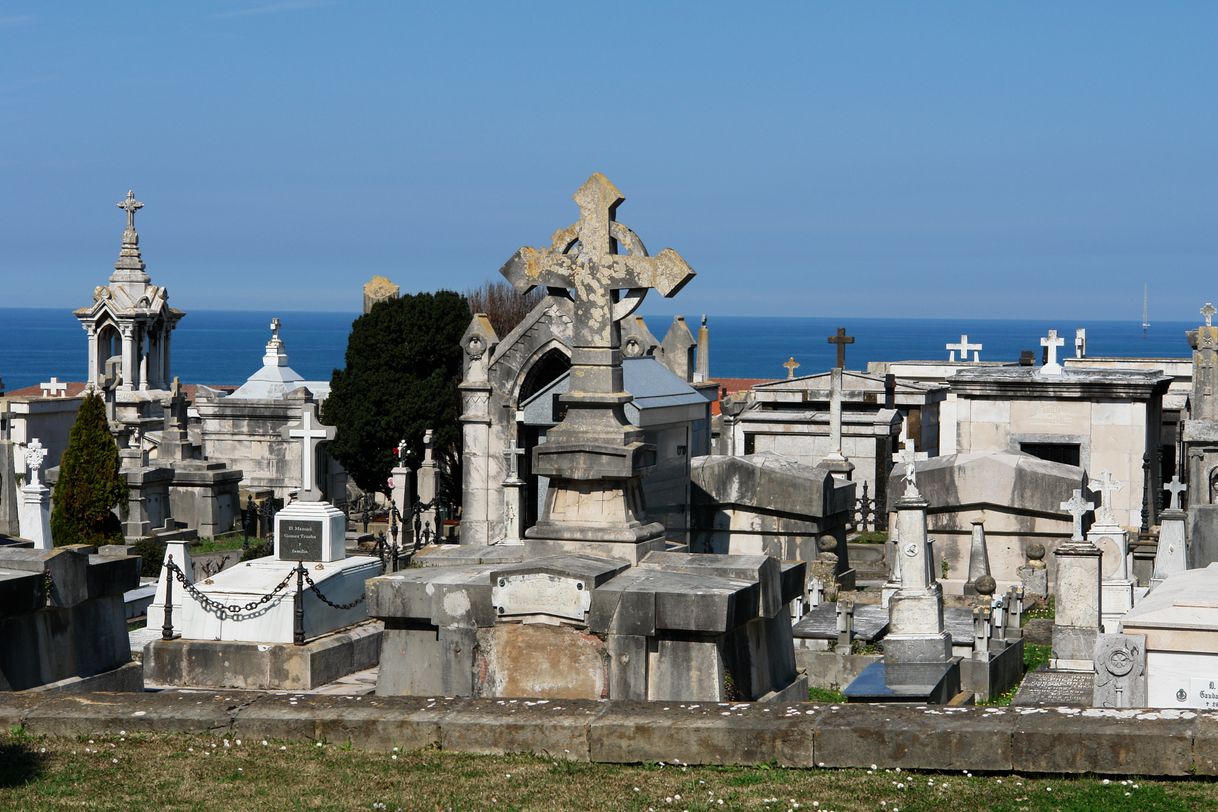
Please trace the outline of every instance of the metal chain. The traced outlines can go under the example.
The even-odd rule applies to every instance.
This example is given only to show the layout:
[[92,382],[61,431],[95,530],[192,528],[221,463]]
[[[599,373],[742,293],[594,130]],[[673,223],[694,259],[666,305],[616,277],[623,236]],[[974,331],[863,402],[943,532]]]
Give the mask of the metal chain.
[[335,603],[326,597],[320,590],[311,577],[306,569],[303,576],[310,589],[322,602],[335,609],[341,611],[345,611],[353,608],[363,602],[366,598],[366,592],[360,594],[358,598],[348,603],[342,604]]
[[184,589],[208,612],[219,612],[232,616],[239,615],[245,612],[252,612],[268,602],[278,593],[286,588],[296,570],[291,570],[279,584],[269,593],[254,601],[249,602],[242,606],[236,604],[226,605],[212,599],[196,588],[194,584],[187,580],[181,568],[174,562],[167,565]]

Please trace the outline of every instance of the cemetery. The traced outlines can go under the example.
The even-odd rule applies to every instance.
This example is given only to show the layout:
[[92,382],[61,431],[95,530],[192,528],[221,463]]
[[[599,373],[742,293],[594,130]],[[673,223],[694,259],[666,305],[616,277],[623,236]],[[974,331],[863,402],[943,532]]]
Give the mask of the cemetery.
[[[751,32],[756,10],[733,9],[732,59],[789,61],[757,77],[727,63],[722,36],[675,12],[667,33],[640,23],[641,12],[602,15],[595,46],[576,7],[546,18],[484,7],[434,38],[418,9],[394,9],[397,54],[348,2],[221,2],[181,25],[225,45],[193,56],[228,81],[231,109],[206,107],[180,72],[123,77],[123,93],[152,115],[135,151],[127,116],[61,124],[107,161],[13,150],[13,172],[38,166],[63,207],[45,267],[30,263],[28,203],[14,231],[22,247],[0,309],[0,410],[0,808],[556,808],[848,810],[1218,808],[1218,313],[1194,261],[1211,247],[1167,200],[1196,169],[1168,166],[1167,149],[1140,129],[1139,154],[1106,155],[1096,132],[1067,133],[1075,155],[1065,167],[1039,139],[1078,111],[1110,103],[1096,77],[1057,97],[1061,68],[1033,88],[983,39],[966,67],[930,27],[896,26],[883,49],[841,55],[832,25],[794,43],[795,8]],[[572,111],[570,89],[600,86],[617,102],[614,118]],[[1117,166],[1130,174],[1128,201],[1087,198]],[[123,19],[118,54],[168,47]],[[1136,272],[1142,320],[1107,321]],[[318,38],[293,62],[265,32],[292,43],[298,28]],[[1150,325],[1152,292],[1190,320]],[[0,36],[34,28],[42,12],[0,17]],[[1209,129],[1148,114],[1157,126],[1203,141]],[[1056,112],[1027,132],[1013,120],[1037,111],[1019,93]],[[522,66],[545,51],[547,85],[526,82]],[[462,72],[489,72],[503,87],[462,88]],[[977,87],[926,74],[939,59]],[[919,129],[955,103],[957,120]],[[298,104],[297,120],[275,124],[283,104]],[[1018,47],[1052,50],[1021,30]],[[184,116],[198,132],[170,138]]]

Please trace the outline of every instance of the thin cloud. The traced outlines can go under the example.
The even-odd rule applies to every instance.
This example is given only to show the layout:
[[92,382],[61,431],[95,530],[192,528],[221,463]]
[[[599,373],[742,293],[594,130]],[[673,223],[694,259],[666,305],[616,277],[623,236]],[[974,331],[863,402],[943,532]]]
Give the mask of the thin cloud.
[[292,12],[311,9],[330,4],[329,0],[280,0],[280,1],[214,14],[213,17],[219,19],[233,18]]

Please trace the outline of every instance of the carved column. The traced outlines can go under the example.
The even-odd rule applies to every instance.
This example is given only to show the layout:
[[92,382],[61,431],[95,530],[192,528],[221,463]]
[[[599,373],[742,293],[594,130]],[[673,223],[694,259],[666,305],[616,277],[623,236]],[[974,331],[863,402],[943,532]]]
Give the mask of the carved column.
[[120,327],[122,342],[122,382],[120,389],[130,391],[134,389],[137,374],[136,365],[136,357],[134,337],[134,325],[127,324]]
[[477,314],[461,340],[466,355],[464,379],[460,386],[463,408],[461,416],[463,439],[462,466],[463,490],[460,544],[485,546],[497,540],[491,537],[492,524],[490,515],[491,463],[490,433],[491,421],[489,410],[492,389],[487,375],[490,350],[497,338],[488,318],[482,314]]

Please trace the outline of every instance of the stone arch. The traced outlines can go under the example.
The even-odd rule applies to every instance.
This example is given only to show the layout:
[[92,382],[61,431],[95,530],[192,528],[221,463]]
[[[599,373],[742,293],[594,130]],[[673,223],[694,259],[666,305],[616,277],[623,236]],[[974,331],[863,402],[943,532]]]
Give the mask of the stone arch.
[[571,365],[569,351],[557,341],[551,341],[538,350],[522,368],[518,380],[518,384],[513,394],[513,401],[518,405],[567,372]]

